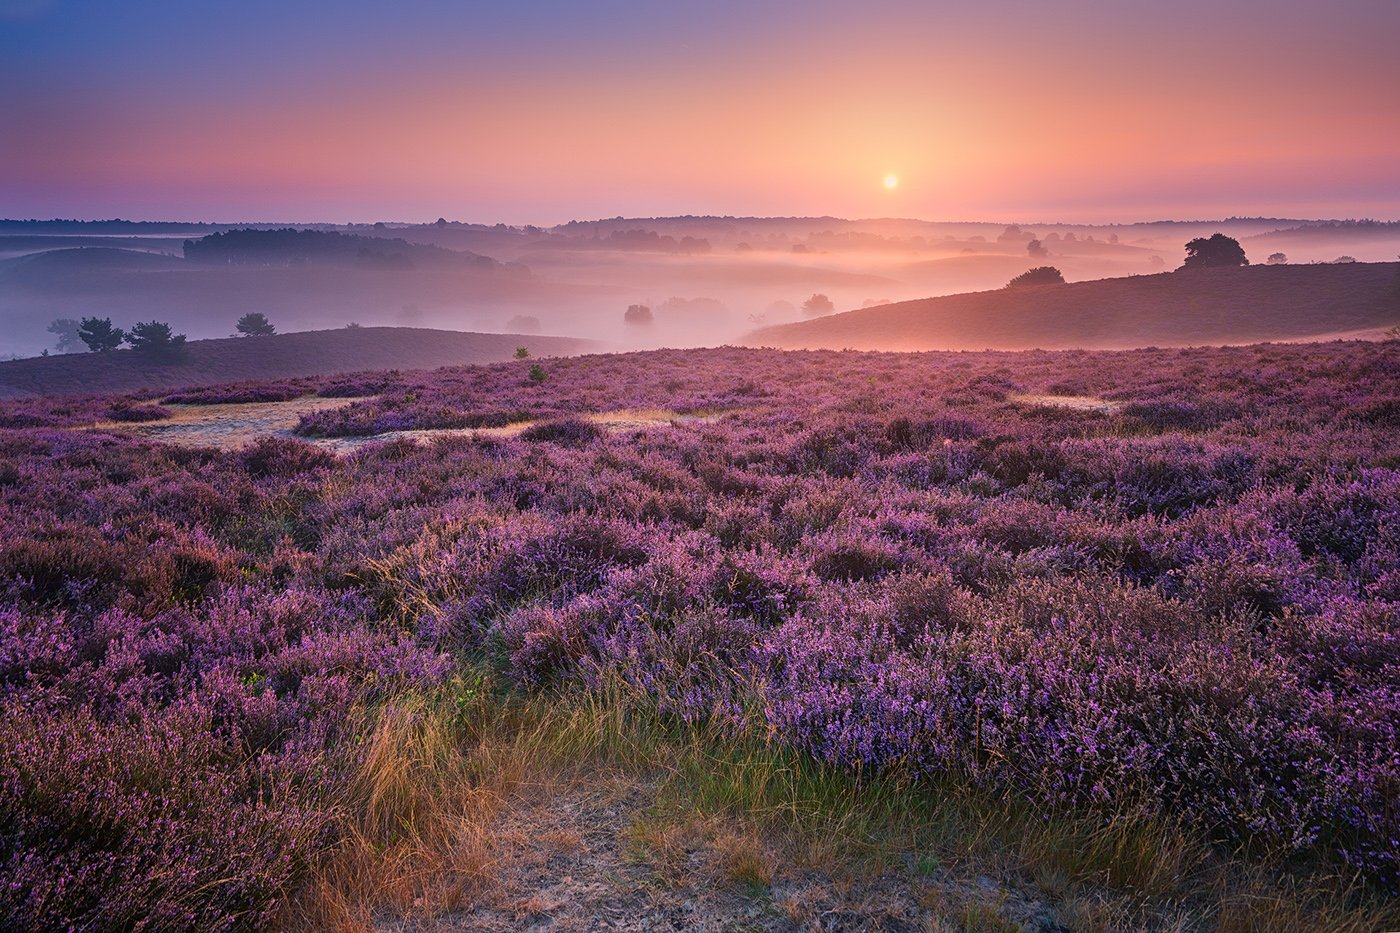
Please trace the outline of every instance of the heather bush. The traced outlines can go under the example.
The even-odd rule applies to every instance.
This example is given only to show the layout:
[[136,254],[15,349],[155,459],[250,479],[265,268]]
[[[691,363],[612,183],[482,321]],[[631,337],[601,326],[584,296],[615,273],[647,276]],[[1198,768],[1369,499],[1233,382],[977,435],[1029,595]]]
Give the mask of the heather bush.
[[602,436],[602,430],[590,422],[576,418],[569,418],[533,424],[521,432],[521,440],[534,442],[540,441],[553,443],[562,446],[582,446]]
[[169,409],[156,405],[141,405],[127,399],[121,399],[112,403],[108,410],[108,416],[111,420],[119,422],[138,423],[166,419],[172,414]]
[[250,475],[261,478],[270,476],[289,477],[327,466],[334,460],[328,452],[296,439],[276,437],[263,437],[242,452],[242,460]]
[[[237,452],[166,447],[83,426],[109,420],[112,398],[0,401],[0,875],[0,913],[20,928],[263,927],[344,829],[336,808],[374,712],[484,659],[521,690],[631,688],[684,720],[757,733],[838,766],[971,780],[991,792],[1098,818],[1166,816],[1234,849],[1318,865],[1319,878],[1354,870],[1379,888],[1396,886],[1400,788],[1400,437],[1386,416],[1400,372],[1400,344],[1336,344],[1117,353],[929,354],[783,353],[730,349],[551,359],[546,383],[530,384],[520,364],[306,380],[306,391],[369,398],[302,418],[303,437],[533,422],[520,436],[383,441],[339,458],[303,439],[268,438]],[[659,407],[713,418],[644,432],[607,433],[588,414]],[[1115,399],[1117,413],[1046,412],[1019,397],[1073,389]],[[211,390],[205,401],[281,392],[279,384]]]

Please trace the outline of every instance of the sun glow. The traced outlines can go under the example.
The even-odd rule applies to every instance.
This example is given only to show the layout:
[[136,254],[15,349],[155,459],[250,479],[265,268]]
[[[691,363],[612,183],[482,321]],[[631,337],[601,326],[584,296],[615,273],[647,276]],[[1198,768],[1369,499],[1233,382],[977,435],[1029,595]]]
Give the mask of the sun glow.
[[893,190],[897,188],[899,184],[899,177],[891,172],[883,177],[883,185],[886,190]]

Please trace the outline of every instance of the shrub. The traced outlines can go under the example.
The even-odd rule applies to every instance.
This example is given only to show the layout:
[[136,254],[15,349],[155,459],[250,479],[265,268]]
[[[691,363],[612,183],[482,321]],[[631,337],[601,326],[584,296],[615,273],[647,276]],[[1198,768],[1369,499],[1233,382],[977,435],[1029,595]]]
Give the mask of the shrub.
[[534,442],[547,442],[566,447],[576,447],[585,445],[602,436],[603,432],[599,427],[591,422],[577,418],[567,418],[533,424],[522,431],[520,436],[522,440]]
[[1060,270],[1052,266],[1042,266],[1032,268],[1012,278],[1005,287],[1016,288],[1031,286],[1057,284],[1064,284],[1065,280]]

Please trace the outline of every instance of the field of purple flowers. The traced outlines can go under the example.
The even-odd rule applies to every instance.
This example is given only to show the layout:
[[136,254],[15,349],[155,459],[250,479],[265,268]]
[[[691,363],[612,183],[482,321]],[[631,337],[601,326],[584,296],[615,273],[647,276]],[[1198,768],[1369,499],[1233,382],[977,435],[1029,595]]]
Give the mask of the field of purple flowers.
[[[889,354],[747,350],[658,351],[207,390],[170,401],[283,399],[303,391],[369,399],[305,417],[297,432],[309,437],[534,423],[519,436],[373,444],[340,459],[300,439],[269,438],[238,452],[169,448],[83,423],[164,417],[152,398],[10,401],[0,409],[0,911],[12,928],[264,926],[342,829],[341,796],[373,712],[403,694],[448,688],[466,664],[490,663],[529,692],[628,683],[666,713],[692,722],[760,724],[778,742],[853,768],[951,776],[1052,809],[1181,818],[1221,846],[1352,871],[1383,892],[1400,884],[1400,350],[1394,342],[1118,352]],[[634,407],[717,416],[669,427],[611,434],[579,416]]]

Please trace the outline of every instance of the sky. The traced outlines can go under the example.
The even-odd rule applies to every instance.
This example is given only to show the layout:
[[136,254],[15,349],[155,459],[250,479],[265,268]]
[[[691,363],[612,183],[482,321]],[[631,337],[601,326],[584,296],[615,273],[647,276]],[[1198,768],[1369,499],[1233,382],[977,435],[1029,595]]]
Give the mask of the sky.
[[948,220],[1103,222],[1248,216],[1400,219],[1400,3],[1395,0],[1058,0],[966,0],[962,2],[713,0],[702,3],[533,0],[482,2],[0,0],[0,217],[327,221],[428,220],[553,224],[571,219],[685,214],[885,216]]

